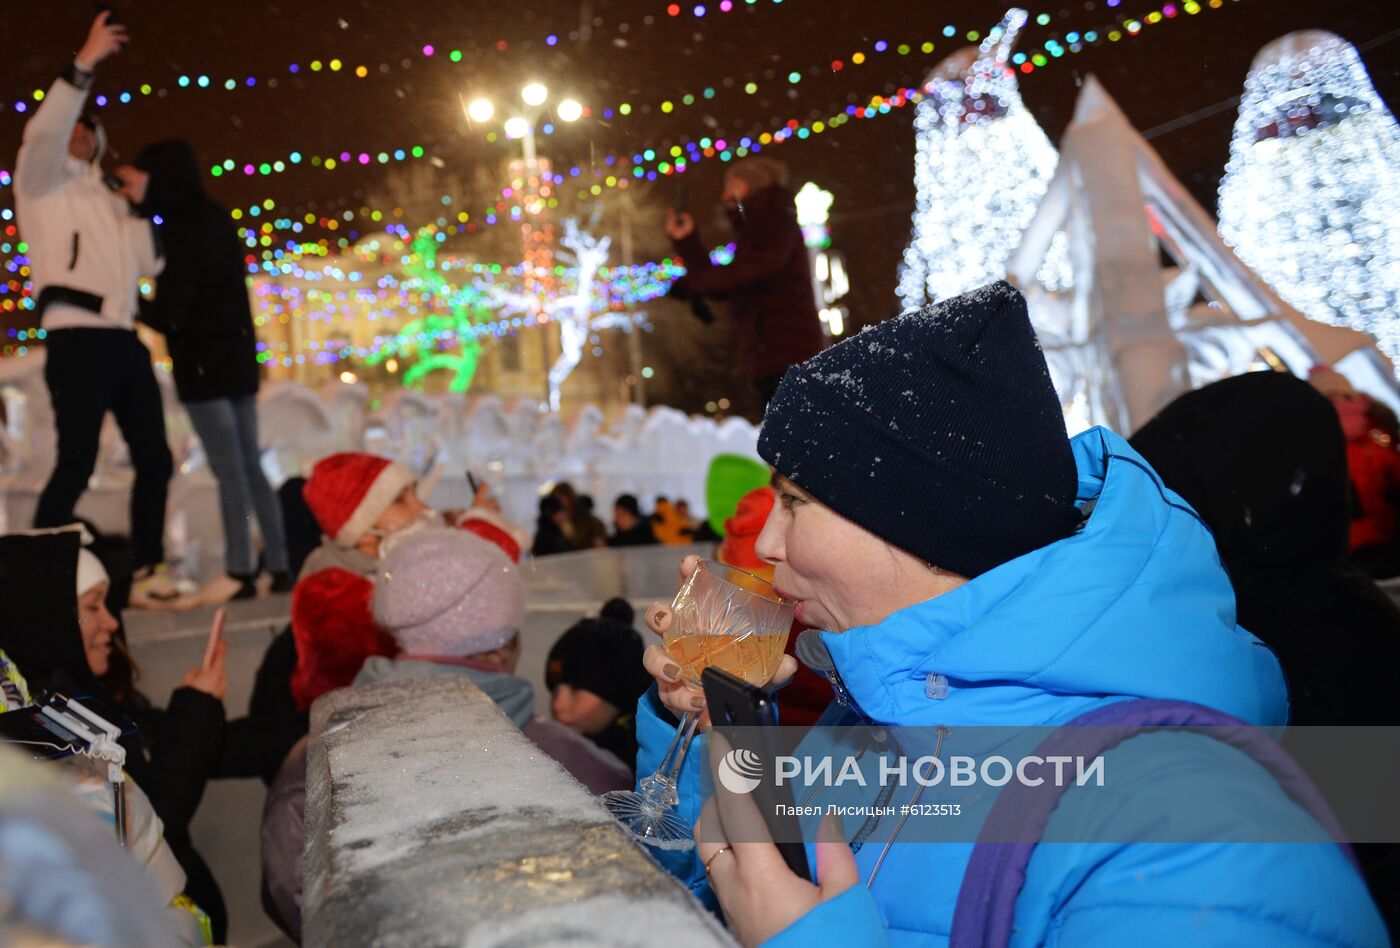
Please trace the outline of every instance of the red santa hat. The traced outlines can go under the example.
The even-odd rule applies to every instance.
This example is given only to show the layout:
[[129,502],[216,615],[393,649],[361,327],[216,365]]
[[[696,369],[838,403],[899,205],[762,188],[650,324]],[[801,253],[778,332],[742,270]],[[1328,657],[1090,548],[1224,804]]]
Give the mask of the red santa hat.
[[414,474],[401,464],[371,454],[348,452],[326,457],[317,463],[303,489],[303,496],[325,535],[344,548],[353,548],[404,490],[417,482]]
[[519,563],[523,551],[530,548],[530,535],[497,513],[485,508],[471,508],[459,518],[457,526],[493,543],[502,549],[513,562]]

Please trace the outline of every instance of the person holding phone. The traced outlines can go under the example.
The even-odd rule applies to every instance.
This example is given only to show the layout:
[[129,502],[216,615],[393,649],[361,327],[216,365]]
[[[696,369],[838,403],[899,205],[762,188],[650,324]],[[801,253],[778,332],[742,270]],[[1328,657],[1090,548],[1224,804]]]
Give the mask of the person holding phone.
[[136,732],[120,741],[127,751],[124,769],[144,793],[163,827],[164,838],[186,876],[185,891],[209,917],[216,939],[222,944],[228,918],[219,885],[190,838],[189,825],[200,804],[207,781],[219,775],[227,744],[223,700],[227,692],[226,649],[221,635],[200,645],[204,661],[188,669],[162,709],[134,688],[132,664],[112,662],[114,651],[126,648],[118,633],[117,619],[105,608],[108,575],[99,558],[80,546],[80,530],[76,527],[40,535],[0,535],[0,598],[12,603],[8,621],[0,625],[0,648],[23,676],[32,695],[40,688],[95,698],[112,706],[136,723]]
[[[668,208],[664,229],[685,263],[687,273],[674,283],[670,293],[680,299],[726,299],[739,336],[739,351],[750,354],[749,374],[766,406],[788,367],[820,352],[825,341],[812,288],[808,254],[796,216],[793,194],[787,186],[787,167],[768,157],[752,157],[733,163],[726,172],[722,197],[725,211],[737,234],[733,260],[726,266],[713,266],[692,215],[681,207]],[[703,321],[708,308],[695,310]]]
[[167,492],[173,464],[166,438],[162,401],[148,350],[135,333],[139,279],[158,273],[161,263],[150,223],[133,214],[126,191],[111,191],[99,165],[107,141],[99,119],[83,109],[98,65],[121,50],[129,39],[126,31],[106,9],[95,18],[77,55],[50,87],[26,125],[14,172],[15,205],[20,233],[29,246],[37,314],[46,333],[45,378],[51,397],[58,437],[56,465],[37,503],[35,527],[57,527],[72,522],[74,510],[96,467],[102,423],[110,410],[130,450],[135,476],[130,505],[131,536],[136,568],[131,605],[159,607],[179,602],[179,593],[166,572],[163,538]]
[[[1209,530],[1122,437],[1098,427],[1071,438],[1021,294],[1000,282],[879,324],[789,371],[765,414],[757,452],[773,466],[776,503],[754,547],[802,624],[820,629],[817,650],[838,698],[806,740],[820,741],[826,726],[917,726],[952,734],[981,726],[1053,728],[1142,699],[1224,715],[1257,727],[1282,726],[1289,716],[1284,679],[1274,655],[1235,621],[1235,597]],[[1036,846],[1006,922],[1015,944],[1097,946],[1192,944],[1350,946],[1388,943],[1383,923],[1358,871],[1335,843],[1229,842],[1271,838],[1264,811],[1310,820],[1268,771],[1218,739],[1138,736],[1137,770],[1110,770],[1124,828],[1194,818],[1171,805],[1210,786],[1219,838],[1171,845],[1133,841],[1130,833],[1099,843]],[[785,946],[948,943],[975,847],[967,843],[913,843],[903,823],[882,824],[886,843],[852,846],[867,818],[824,823],[809,851],[815,882],[792,872],[774,843],[728,833],[753,806],[752,798],[720,793],[705,803],[700,775],[708,749],[691,747],[678,783],[679,809],[697,827],[695,852],[654,854],[701,896],[713,895],[742,944]],[[659,645],[651,645],[643,660],[658,686],[638,703],[639,774],[655,770],[675,729],[661,715],[704,710],[706,701]],[[912,803],[921,787],[910,780],[885,801],[895,807]],[[646,614],[653,631],[666,629],[670,607],[657,603]],[[796,663],[784,656],[776,680],[790,679]]]

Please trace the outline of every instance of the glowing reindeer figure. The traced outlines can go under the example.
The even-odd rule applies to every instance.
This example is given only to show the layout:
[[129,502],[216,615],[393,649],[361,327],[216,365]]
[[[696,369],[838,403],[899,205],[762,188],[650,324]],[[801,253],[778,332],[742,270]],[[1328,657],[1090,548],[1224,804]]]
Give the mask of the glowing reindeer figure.
[[580,229],[576,220],[571,218],[564,221],[564,235],[560,241],[561,250],[558,255],[573,265],[573,292],[553,300],[548,306],[551,317],[558,323],[560,331],[560,354],[548,371],[550,410],[559,411],[562,383],[581,361],[585,345],[594,329],[595,283],[599,270],[607,261],[611,239],[607,237],[598,238]]

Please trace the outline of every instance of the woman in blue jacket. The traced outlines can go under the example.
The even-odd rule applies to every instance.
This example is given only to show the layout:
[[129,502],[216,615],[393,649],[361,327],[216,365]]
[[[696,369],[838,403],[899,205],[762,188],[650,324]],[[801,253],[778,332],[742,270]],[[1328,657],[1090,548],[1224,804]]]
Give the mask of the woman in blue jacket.
[[[757,553],[775,566],[775,586],[798,603],[798,619],[821,630],[839,700],[820,723],[936,726],[956,740],[961,729],[983,726],[1055,726],[1133,698],[1190,703],[1258,726],[1281,726],[1288,719],[1285,685],[1273,655],[1235,622],[1233,593],[1208,530],[1122,438],[1100,428],[1070,439],[1021,295],[1004,282],[875,326],[789,371],[765,416],[758,451],[774,468],[779,501],[758,542]],[[1124,811],[1147,812],[1171,823],[1176,792],[1210,782],[1215,806],[1187,831],[1218,842],[1042,843],[1031,854],[1006,941],[1013,945],[1384,945],[1386,932],[1345,850],[1331,843],[1224,842],[1265,837],[1278,820],[1311,821],[1269,774],[1237,749],[1196,733],[1138,738],[1138,766],[1115,770],[1115,788],[1131,806],[1087,811],[1070,790],[1044,834],[1068,840],[1086,825],[1106,840]],[[772,844],[727,840],[713,799],[702,814],[704,748],[695,747],[681,776],[680,801],[687,818],[700,821],[695,852],[656,854],[704,899],[715,899],[744,944],[804,945],[947,944],[973,846],[967,842],[924,843],[848,844],[859,821],[808,847],[816,885],[790,872]],[[673,731],[659,715],[704,706],[658,646],[645,659],[659,686],[639,703],[639,774],[655,769]]]

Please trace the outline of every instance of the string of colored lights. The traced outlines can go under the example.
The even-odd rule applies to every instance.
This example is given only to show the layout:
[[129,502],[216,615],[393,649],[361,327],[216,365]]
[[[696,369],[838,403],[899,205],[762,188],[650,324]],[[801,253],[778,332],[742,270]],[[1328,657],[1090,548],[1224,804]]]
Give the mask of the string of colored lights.
[[[1084,48],[1141,34],[1143,27],[1174,19],[1182,12],[1193,16],[1204,8],[1195,0],[1184,0],[1180,7],[1172,1],[1146,14],[1141,21],[1130,18],[1118,25],[1065,34],[1065,45],[1055,35],[1046,39],[1040,51],[1015,53],[1011,61],[1026,75],[1069,53],[1080,53]],[[328,171],[423,158],[426,152],[420,144],[370,152],[361,150],[305,156],[305,149],[293,149],[283,157],[267,161],[241,161],[229,157],[209,168],[214,177],[241,171],[246,176],[278,174],[299,167],[318,167]],[[891,51],[905,57],[916,50],[928,56],[937,50],[937,41],[927,39],[919,42],[892,44],[884,40],[873,41],[868,54],[863,47],[830,62],[830,69],[837,73],[849,65],[860,66],[876,55]],[[715,85],[660,101],[658,107],[663,114],[714,99],[718,93]],[[650,112],[650,105],[635,107],[628,101],[600,110],[604,121]],[[723,88],[735,87],[743,79],[743,93],[754,96],[761,87],[751,74],[747,77],[727,77],[718,84]],[[784,78],[789,86],[800,83],[804,75],[815,75],[819,67],[811,65],[804,70],[790,70]],[[955,38],[962,31],[950,24],[942,27],[941,38]],[[982,34],[975,29],[964,33],[967,42],[978,42]],[[550,136],[557,130],[553,122],[545,122],[539,131]],[[1225,6],[1225,0],[1207,0],[1206,6],[1215,10]],[[1048,25],[1052,18],[1047,12],[1036,16],[1037,24]],[[0,188],[10,185],[10,174],[0,170]],[[501,136],[494,130],[485,133],[486,140],[496,142]],[[463,60],[460,49],[448,54],[454,63]],[[338,59],[328,63],[332,71],[339,72],[342,65]],[[43,90],[34,90],[35,101],[42,101]],[[206,77],[201,76],[195,87],[207,86]],[[104,96],[96,96],[95,103],[100,106],[106,104]],[[320,60],[312,62],[313,71],[321,71]],[[432,46],[423,47],[425,55],[432,56]],[[1122,0],[1111,0],[1109,7],[1118,7]],[[188,76],[181,76],[182,85],[189,85]],[[253,76],[244,84],[256,85]],[[584,118],[593,112],[585,106]]]
[[[1145,26],[1176,18],[1182,11],[1191,16],[1202,11],[1202,6],[1194,0],[1186,0],[1181,7],[1171,1],[1145,15],[1142,21],[1130,18],[1119,24],[1081,32],[1069,32],[1062,43],[1057,36],[1048,37],[1038,51],[1016,53],[1011,61],[1026,75],[1067,54],[1080,52],[1087,47],[1138,35]],[[343,151],[304,157],[305,149],[291,150],[284,158],[255,162],[227,158],[209,168],[213,177],[240,171],[246,176],[278,174],[299,167],[315,167],[330,171],[424,156],[422,147],[416,145],[377,151]],[[889,52],[904,57],[916,52],[929,56],[939,48],[935,39],[895,44],[880,39],[828,64],[832,72],[873,61],[875,56]],[[716,84],[659,101],[657,108],[664,114],[715,99],[718,93]],[[626,101],[602,109],[599,113],[604,120],[616,120],[650,112],[651,105],[636,106]],[[717,84],[720,89],[738,87],[741,82],[744,94],[755,95],[761,90],[760,73],[726,77]],[[818,74],[826,64],[790,70],[781,80],[790,86],[799,84],[804,77]],[[939,40],[957,39],[962,31],[952,24],[943,27]],[[546,137],[558,131],[554,122],[544,122],[539,129]],[[983,34],[975,29],[962,34],[969,43],[979,42]],[[502,138],[496,130],[485,132],[486,141],[495,142]],[[1222,8],[1226,0],[1206,0],[1210,8]],[[1050,15],[1042,12],[1037,19],[1043,26],[1051,21]],[[593,111],[585,106],[584,117],[589,117]]]
[[[654,181],[660,176],[682,173],[704,160],[717,157],[726,162],[795,138],[801,141],[847,124],[851,119],[872,119],[921,100],[924,94],[918,89],[901,89],[891,96],[874,96],[865,107],[850,105],[828,119],[804,122],[793,118],[772,131],[740,138],[733,149],[727,140],[703,138],[670,147],[672,162],[650,148],[633,156],[632,176]],[[296,249],[272,248],[272,232],[285,229],[300,233],[313,222],[333,232],[341,226],[336,218],[308,214],[298,221],[285,214],[257,228],[240,229],[240,236],[249,247],[264,246],[262,265],[250,255],[249,272],[292,265],[306,253],[329,253],[328,245],[312,243],[288,244]],[[487,209],[480,221],[472,221],[469,211],[458,212],[456,225],[447,225],[437,239],[445,239],[447,228],[457,233],[467,233],[503,220],[519,220],[522,208],[499,201]],[[578,193],[581,198],[600,194],[604,188],[627,187],[627,178],[594,168],[595,183]],[[378,224],[394,215],[362,207],[361,215],[345,210],[340,217],[347,223],[361,217]],[[12,299],[0,299],[0,311],[33,307],[25,280],[19,302]],[[1135,20],[1125,23],[1126,34],[1106,34],[1110,42],[1143,34],[1143,24]],[[1143,21],[1152,25],[1177,17],[1175,4],[1167,3],[1158,17],[1150,13]],[[245,216],[256,218],[278,206],[269,198],[248,208]],[[1022,72],[1030,72],[1043,65],[1030,59],[1018,65]],[[1201,5],[1189,2],[1180,8],[1190,15],[1201,11]],[[1208,0],[1207,6],[1216,10],[1224,5],[1224,0]],[[8,221],[13,215],[8,208],[0,211],[0,217]],[[17,272],[13,257],[5,263],[10,272]],[[245,217],[243,209],[233,209],[235,220]],[[619,163],[615,155],[604,159],[609,166]],[[578,177],[582,169],[570,168],[570,177]],[[1068,48],[1068,52],[1079,52],[1083,43]],[[348,238],[339,238],[342,249],[350,244]],[[9,178],[8,172],[0,172],[0,184]],[[13,225],[9,226],[7,236],[15,237]],[[555,175],[556,184],[562,184],[562,175]],[[646,169],[646,162],[655,162],[655,167]],[[506,188],[502,195],[509,198],[511,189]],[[10,253],[0,244],[0,253]]]
[[[384,76],[397,70],[389,61],[380,62],[374,70],[364,63],[352,67],[338,56],[288,64],[286,71],[274,74],[230,76],[220,79],[201,72],[180,73],[174,80],[175,89],[182,91],[234,91],[264,87],[276,88],[281,78],[291,76],[306,78],[312,75],[330,76],[340,74],[366,80],[373,71]],[[115,93],[94,95],[93,104],[99,108],[131,104],[152,97],[165,98],[174,90],[158,82],[147,81]],[[44,97],[44,89],[36,89],[8,103],[0,100],[0,113],[8,109],[23,115]],[[413,49],[423,59],[432,59],[441,50],[432,42],[416,42]],[[756,6],[759,0],[721,0],[720,12],[728,12],[737,6]],[[512,42],[503,38],[478,51],[502,53],[509,52]],[[451,63],[460,63],[470,58],[459,47],[446,52]],[[561,36],[556,32],[548,32],[543,38],[545,45],[551,47],[558,45]],[[413,58],[403,57],[398,60],[398,70],[411,69]],[[666,20],[647,15],[642,22],[642,26],[651,26]],[[708,8],[697,6],[699,16],[703,16]],[[785,0],[770,0],[771,5],[780,6]],[[529,44],[528,38],[516,45]]]
[[[724,162],[796,137],[799,141],[845,124],[851,119],[870,119],[923,99],[921,90],[901,89],[890,97],[874,96],[865,107],[852,106],[824,121],[803,123],[794,118],[773,131],[760,134],[756,139],[745,135],[732,150],[726,140],[704,138],[671,148],[672,163],[649,149],[634,155],[633,177],[656,180],[657,176],[681,173],[703,160],[717,156]],[[262,264],[250,255],[249,271],[284,272],[312,247],[315,253],[329,252],[325,244],[289,244],[290,249],[272,249],[274,230],[290,230],[298,234],[313,222],[333,232],[341,227],[339,219],[306,214],[303,221],[284,217],[265,222],[258,228],[241,228],[240,236],[250,248],[265,247]],[[465,233],[506,220],[518,221],[524,211],[518,206],[499,201],[487,207],[480,220],[473,223],[470,212],[458,211],[455,232]],[[594,169],[595,183],[578,196],[597,195],[605,188],[627,187],[627,178]],[[401,208],[391,214],[362,207],[360,214],[345,210],[340,218],[348,223],[360,216],[375,225],[393,216],[402,217]],[[247,208],[246,217],[257,218],[277,205],[270,198]],[[233,210],[235,220],[246,216],[242,209]],[[508,200],[512,195],[512,188],[505,188],[501,195]],[[570,177],[579,177],[581,168],[570,168]],[[646,171],[644,164],[655,160],[656,168]],[[1129,36],[1139,35],[1141,28],[1129,28]],[[564,175],[555,175],[555,184],[563,185]],[[616,156],[608,156],[604,163],[616,164]],[[340,238],[340,247],[348,246],[349,239]],[[447,220],[439,218],[440,225],[447,226]]]
[[[631,172],[634,177],[656,180],[657,176],[683,172],[703,159],[717,157],[726,162],[796,135],[800,140],[842,125],[851,118],[872,118],[921,99],[922,94],[919,90],[901,89],[891,96],[874,96],[866,106],[847,105],[841,113],[833,114],[828,120],[805,123],[792,119],[777,129],[754,136],[741,136],[732,150],[727,139],[705,137],[669,147],[669,158],[652,147],[631,155]],[[1023,73],[1029,73],[1069,53],[1081,52],[1086,42],[1091,44],[1106,39],[1109,43],[1142,34],[1144,23],[1153,24],[1176,18],[1179,11],[1173,3],[1166,3],[1162,10],[1149,13],[1143,21],[1129,20],[1124,25],[1125,33],[1110,29],[1101,35],[1092,31],[1081,36],[1073,33],[1070,47],[1059,46],[1050,60],[1038,54],[1015,53],[1012,60]],[[498,201],[481,215],[487,227],[502,219],[518,220],[521,210]],[[587,190],[597,195],[602,189],[625,185],[626,178],[595,171],[595,177],[602,179]],[[268,199],[261,204],[249,206],[248,215],[256,217],[277,204]],[[603,160],[607,167],[627,168],[626,160],[610,154]],[[364,216],[377,223],[390,215],[364,208]],[[469,212],[458,212],[458,223],[465,225],[464,232],[472,230]],[[1193,1],[1180,8],[1191,16],[1203,8]],[[865,54],[858,50],[850,59],[856,66],[866,61]],[[890,47],[885,41],[876,41],[872,48],[881,53]],[[1224,6],[1224,0],[1209,0],[1207,6],[1216,10]],[[896,50],[904,55],[910,47],[902,43]],[[832,65],[838,72],[845,65],[838,59]],[[368,153],[360,153],[360,162],[368,164]],[[389,160],[386,152],[377,156],[381,163]],[[301,227],[288,220],[287,225],[299,232]],[[569,173],[576,178],[580,170],[576,167]],[[562,176],[556,176],[556,184],[563,184]],[[347,222],[355,218],[347,211]],[[510,198],[510,188],[503,195]],[[243,215],[235,211],[236,220]],[[970,39],[979,34],[968,33]]]

